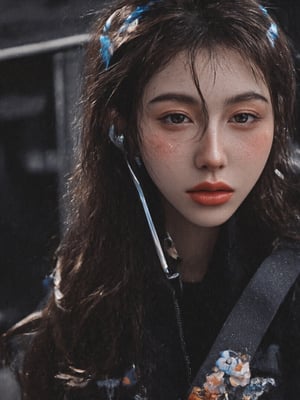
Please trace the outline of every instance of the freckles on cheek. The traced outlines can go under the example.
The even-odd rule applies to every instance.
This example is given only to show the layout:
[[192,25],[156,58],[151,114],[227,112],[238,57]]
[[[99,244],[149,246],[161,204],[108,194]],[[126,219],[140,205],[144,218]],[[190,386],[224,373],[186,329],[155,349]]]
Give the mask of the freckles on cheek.
[[152,135],[149,137],[147,137],[143,139],[143,145],[144,151],[146,155],[153,155],[157,157],[167,158],[169,156],[176,150],[177,146],[173,143],[171,143],[167,140],[158,135]]

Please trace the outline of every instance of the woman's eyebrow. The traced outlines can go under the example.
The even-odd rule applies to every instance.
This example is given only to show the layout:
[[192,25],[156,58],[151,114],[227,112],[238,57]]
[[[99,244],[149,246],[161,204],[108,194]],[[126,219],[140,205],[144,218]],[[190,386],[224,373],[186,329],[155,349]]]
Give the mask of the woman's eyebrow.
[[[156,102],[172,101],[189,104],[190,105],[195,105],[199,104],[199,100],[192,96],[186,94],[167,92],[169,93],[164,93],[157,96],[150,100],[148,104],[158,103]],[[225,105],[232,105],[237,103],[242,102],[253,100],[257,100],[262,101],[269,104],[269,100],[264,96],[254,91],[250,91],[244,93],[238,94],[228,98],[225,101]]]
[[195,105],[199,104],[199,100],[192,96],[186,94],[174,93],[170,92],[168,93],[164,93],[157,96],[150,100],[148,104],[152,104],[154,103],[168,101],[172,101],[189,104],[190,105]]
[[257,100],[262,101],[266,103],[269,103],[269,100],[264,96],[258,93],[253,91],[248,91],[250,92],[247,92],[235,95],[226,99],[225,101],[225,105],[233,105],[237,103],[242,102],[254,100]]

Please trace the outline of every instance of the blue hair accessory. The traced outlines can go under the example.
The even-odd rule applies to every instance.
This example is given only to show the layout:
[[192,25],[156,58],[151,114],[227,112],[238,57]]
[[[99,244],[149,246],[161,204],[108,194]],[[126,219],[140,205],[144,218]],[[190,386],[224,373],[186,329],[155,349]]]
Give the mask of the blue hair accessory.
[[278,37],[278,29],[277,25],[273,22],[272,22],[270,27],[267,33],[267,36],[273,48],[275,45],[275,43]]
[[105,68],[108,69],[113,52],[113,46],[109,36],[107,35],[100,35],[100,39],[99,37],[100,43],[100,53],[105,64]]
[[143,6],[138,6],[125,20],[119,31],[119,33],[122,33],[135,27],[136,26],[137,26],[139,19],[143,14],[149,10],[153,3],[154,2],[150,2]]
[[267,9],[263,6],[261,5],[259,5],[260,10],[264,13],[265,16],[269,16]]
[[[136,9],[127,16],[124,21],[117,33],[120,37],[120,42],[118,47],[123,43],[122,36],[124,36],[128,33],[132,32],[139,24],[139,20],[158,0],[153,0],[142,6],[137,6]],[[103,60],[105,64],[105,68],[108,69],[110,64],[111,58],[115,50],[112,41],[110,37],[109,32],[111,28],[112,22],[117,12],[115,11],[107,20],[104,25],[102,33],[99,38],[100,44],[100,53]]]
[[[267,32],[267,37],[272,47],[275,47],[275,43],[278,37],[278,27],[276,23],[274,22],[272,22]],[[259,6],[260,9],[266,17],[270,17],[268,12],[266,8],[264,6],[260,5]]]
[[105,23],[103,30],[103,33],[107,33],[111,27],[111,25],[113,18],[115,15],[115,13],[113,13],[107,20]]

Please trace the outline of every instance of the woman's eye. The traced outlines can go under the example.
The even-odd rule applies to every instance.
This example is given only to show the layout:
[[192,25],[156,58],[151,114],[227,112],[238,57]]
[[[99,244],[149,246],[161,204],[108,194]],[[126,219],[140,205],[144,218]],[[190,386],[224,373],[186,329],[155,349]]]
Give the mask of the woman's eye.
[[163,117],[162,119],[165,123],[172,124],[178,124],[187,123],[191,121],[186,115],[178,113],[172,113],[174,114],[170,114]]
[[258,119],[258,117],[252,114],[248,113],[240,113],[235,115],[234,115],[231,120],[233,122],[240,123],[238,124],[243,124],[251,122],[253,122]]

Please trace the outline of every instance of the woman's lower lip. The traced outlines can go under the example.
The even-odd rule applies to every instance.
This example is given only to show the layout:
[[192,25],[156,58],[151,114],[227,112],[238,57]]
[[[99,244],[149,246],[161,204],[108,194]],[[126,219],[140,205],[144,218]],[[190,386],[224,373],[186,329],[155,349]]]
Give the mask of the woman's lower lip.
[[231,191],[200,191],[196,192],[190,192],[188,193],[192,200],[202,205],[209,206],[215,206],[224,204],[229,201],[232,196],[233,192]]

